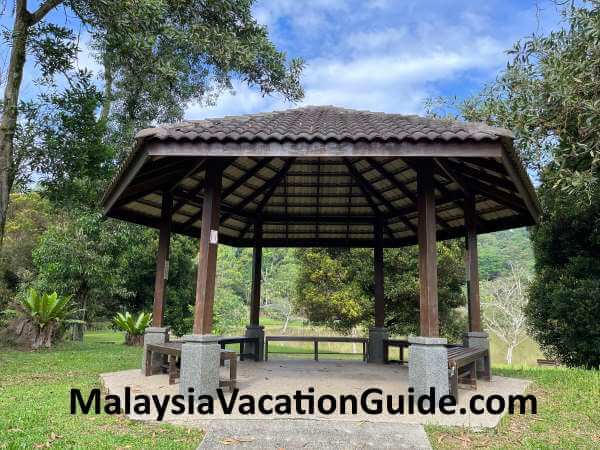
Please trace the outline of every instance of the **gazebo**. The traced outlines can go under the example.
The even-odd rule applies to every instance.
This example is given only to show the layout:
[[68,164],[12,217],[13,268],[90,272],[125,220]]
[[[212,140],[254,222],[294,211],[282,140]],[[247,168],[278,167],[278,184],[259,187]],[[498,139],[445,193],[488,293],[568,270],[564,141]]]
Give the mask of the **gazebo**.
[[469,327],[464,344],[470,347],[488,347],[488,338],[481,328],[477,250],[477,234],[536,224],[540,211],[535,191],[513,148],[513,136],[510,131],[479,124],[346,109],[330,106],[314,106],[267,113],[184,122],[142,130],[136,135],[134,147],[103,197],[104,215],[160,229],[155,285],[153,326],[146,331],[145,343],[165,342],[168,330],[163,325],[165,286],[168,276],[169,241],[171,232],[200,238],[193,334],[183,338],[180,392],[184,393],[192,386],[197,393],[213,393],[218,385],[219,347],[216,336],[211,334],[218,244],[254,248],[250,316],[246,335],[265,340],[259,321],[262,247],[368,247],[374,250],[375,322],[369,333],[369,362],[382,362],[383,354],[382,340],[386,339],[383,270],[383,248],[419,245],[420,296],[420,336],[410,338],[409,380],[416,393],[429,392],[429,386],[448,393],[446,340],[439,337],[436,241],[465,237]]

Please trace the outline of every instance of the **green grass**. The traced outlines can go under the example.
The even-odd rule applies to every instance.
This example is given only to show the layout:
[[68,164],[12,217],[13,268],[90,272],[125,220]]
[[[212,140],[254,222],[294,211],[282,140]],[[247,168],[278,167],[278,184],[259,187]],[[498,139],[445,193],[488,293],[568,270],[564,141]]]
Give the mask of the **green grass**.
[[[46,448],[143,449],[158,448],[173,449],[196,448],[202,437],[201,431],[166,425],[154,425],[131,421],[121,416],[69,415],[69,391],[74,386],[86,391],[99,386],[99,373],[139,367],[141,349],[124,346],[121,334],[112,332],[93,332],[86,335],[83,343],[65,342],[50,350],[34,352],[22,352],[5,348],[0,349],[0,448]],[[600,372],[575,369],[528,367],[523,364],[534,364],[539,352],[534,343],[528,342],[515,353],[515,363],[524,365],[520,368],[494,365],[494,374],[534,380],[529,391],[538,397],[538,415],[505,416],[498,428],[477,433],[461,428],[429,426],[427,430],[432,445],[437,449],[456,448],[600,448]],[[300,343],[273,343],[270,348],[275,352],[303,350],[307,354],[286,356],[312,359],[312,345]],[[306,327],[299,323],[290,328],[290,334],[332,334]],[[499,345],[492,340],[494,361],[501,361],[504,355]],[[332,350],[352,352],[351,344],[330,344]],[[346,358],[361,359],[359,355],[322,355],[323,358]],[[273,331],[269,334],[280,334],[276,322],[268,325]],[[273,359],[287,357],[282,354],[272,354]],[[323,350],[329,350],[323,343]]]
[[150,448],[173,449],[192,449],[197,447],[202,438],[201,430],[165,425],[153,425],[128,420],[122,416],[94,415],[70,415],[70,388],[79,388],[84,392],[99,386],[99,373],[135,368],[139,366],[141,358],[141,349],[123,345],[122,334],[111,332],[87,333],[83,342],[64,342],[53,349],[33,352],[23,352],[5,348],[0,348],[0,448],[43,448],[146,449]]
[[493,368],[494,374],[518,378],[527,378],[533,380],[528,392],[537,396],[538,404],[537,415],[522,415],[504,416],[498,428],[476,432],[456,427],[447,427],[431,426],[426,427],[432,446],[436,449],[467,448],[528,449],[548,449],[552,448],[571,449],[600,449],[600,413],[598,409],[600,402],[600,372],[580,369],[523,367],[519,369],[506,366]]

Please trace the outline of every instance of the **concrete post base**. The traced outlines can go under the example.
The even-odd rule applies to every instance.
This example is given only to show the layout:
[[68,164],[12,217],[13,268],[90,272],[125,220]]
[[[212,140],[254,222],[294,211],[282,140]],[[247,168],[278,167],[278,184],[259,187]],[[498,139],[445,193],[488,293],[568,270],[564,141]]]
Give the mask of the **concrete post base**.
[[[148,327],[145,329],[144,340],[144,348],[142,364],[141,369],[144,374],[145,368],[146,360],[146,344],[161,344],[169,341],[169,333],[170,327]],[[152,369],[157,371],[163,361],[163,356],[159,354],[153,354]]]
[[386,327],[374,327],[369,330],[368,355],[368,363],[378,363],[380,364],[384,362],[384,355],[383,340],[387,340],[389,337],[389,333]]
[[249,352],[258,353],[258,360],[263,362],[264,358],[264,346],[265,338],[264,327],[259,325],[248,325],[246,328],[245,337],[258,338],[258,349],[254,349],[254,344],[250,343],[245,343],[246,348],[244,352]]
[[[463,339],[463,346],[470,348],[480,348],[489,350],[489,337],[488,333],[480,331],[476,332],[475,331],[471,331],[464,334]],[[477,360],[477,372],[479,373],[483,371],[483,360]]]
[[180,393],[185,395],[189,394],[189,388],[193,388],[193,395],[216,395],[216,391],[219,386],[220,346],[218,342],[218,336],[210,335],[187,335],[182,338],[184,342],[182,346],[181,356],[180,379]]
[[429,395],[431,386],[435,388],[436,398],[449,394],[448,369],[448,358],[446,345],[448,339],[442,338],[411,336],[408,340],[410,345],[409,349],[410,353],[409,362],[409,386],[413,388],[416,397],[426,394]]

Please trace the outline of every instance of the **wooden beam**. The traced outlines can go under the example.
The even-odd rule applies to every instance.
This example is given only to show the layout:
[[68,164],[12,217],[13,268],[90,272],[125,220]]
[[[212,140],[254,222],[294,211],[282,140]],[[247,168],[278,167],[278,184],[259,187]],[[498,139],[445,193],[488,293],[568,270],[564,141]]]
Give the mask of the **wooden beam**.
[[376,222],[374,227],[375,243],[373,250],[374,278],[375,322],[375,327],[381,328],[385,326],[385,308],[384,285],[384,272],[383,268],[384,258],[384,253],[382,244],[383,240],[383,234],[381,222]]
[[194,318],[193,333],[200,335],[211,334],[212,330],[214,296],[215,288],[217,254],[218,246],[218,237],[222,180],[222,165],[218,160],[208,159],[206,165],[206,182],[202,212],[202,221],[200,241]]
[[[516,186],[527,207],[528,211],[535,222],[538,223],[541,212],[541,208],[536,196],[532,195],[519,175],[516,165],[512,157],[509,156],[507,152],[503,150],[502,162],[512,180]],[[526,183],[529,183],[528,178]]]
[[257,244],[253,247],[252,270],[252,283],[251,294],[250,317],[250,326],[259,326],[260,309],[261,289],[262,267],[262,248],[258,243],[262,238],[262,224],[258,221],[254,226],[254,237]]
[[[378,161],[373,158],[366,158],[367,163],[379,173],[394,186],[398,189],[415,205],[417,204],[417,196],[409,189],[384,168]],[[451,228],[446,221],[437,215],[436,214],[437,221],[443,228],[447,229]]]
[[207,156],[226,157],[243,155],[249,157],[279,157],[283,158],[294,157],[347,157],[351,155],[357,157],[467,157],[498,158],[502,157],[502,145],[497,142],[412,142],[406,141],[398,143],[382,142],[357,142],[351,145],[351,149],[346,142],[305,142],[301,141],[280,143],[274,142],[200,142],[179,141],[175,142],[152,142],[145,145],[150,156]]
[[440,158],[435,158],[434,160],[437,165],[443,173],[446,178],[453,182],[457,184],[464,193],[469,196],[473,196],[468,185],[464,179],[460,174],[456,172],[449,166],[447,162]]
[[236,180],[229,186],[223,190],[222,199],[224,200],[236,190],[259,172],[263,168],[269,164],[274,158],[263,158],[258,163]]
[[469,331],[481,331],[480,295],[479,284],[479,269],[478,262],[476,205],[472,196],[465,199],[466,247],[466,260],[468,307]]
[[434,189],[433,162],[430,158],[418,162],[418,179],[417,183],[418,191],[418,233],[419,255],[420,303],[420,336],[439,337],[438,312],[438,291],[437,268],[436,239],[435,196]]
[[155,327],[163,327],[164,311],[166,292],[166,280],[168,279],[171,224],[171,217],[170,212],[173,200],[170,192],[163,192],[162,198],[161,215],[159,237],[159,242],[156,265],[153,310],[152,325]]
[[[398,210],[381,194],[368,183],[353,165],[349,159],[345,158],[343,158],[351,176],[356,182],[369,204],[374,214],[379,220],[383,220],[384,216],[372,199],[371,196],[378,198],[378,200],[384,204],[390,213],[397,217],[404,223],[407,228],[411,230],[416,234],[416,227],[407,219],[402,214],[398,214]],[[394,236],[392,231],[386,223],[384,227],[392,239]]]
[[[281,170],[272,178],[266,182],[239,203],[233,206],[236,210],[241,212],[247,205],[263,194],[270,190],[271,196],[274,191],[274,187],[278,185],[280,181],[284,179],[288,171],[295,160],[295,158],[288,158],[285,162]],[[223,222],[232,215],[229,213],[223,216],[222,221]],[[270,195],[265,195],[265,197],[270,198]]]

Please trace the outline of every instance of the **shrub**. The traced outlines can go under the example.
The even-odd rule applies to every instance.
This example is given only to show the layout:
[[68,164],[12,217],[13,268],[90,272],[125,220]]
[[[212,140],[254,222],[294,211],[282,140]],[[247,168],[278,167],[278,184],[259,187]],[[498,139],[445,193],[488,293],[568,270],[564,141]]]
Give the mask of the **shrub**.
[[8,330],[17,343],[36,349],[42,347],[51,347],[52,343],[61,337],[66,323],[84,323],[70,318],[78,311],[72,308],[71,297],[60,297],[55,291],[51,294],[39,294],[35,289],[30,289],[26,296],[14,301],[14,308],[9,311],[14,316],[9,322]]
[[126,345],[143,345],[143,337],[145,329],[150,325],[152,318],[152,314],[150,313],[140,312],[136,318],[129,312],[123,313],[125,314],[119,313],[114,317],[114,324],[120,329],[126,332],[125,341]]

